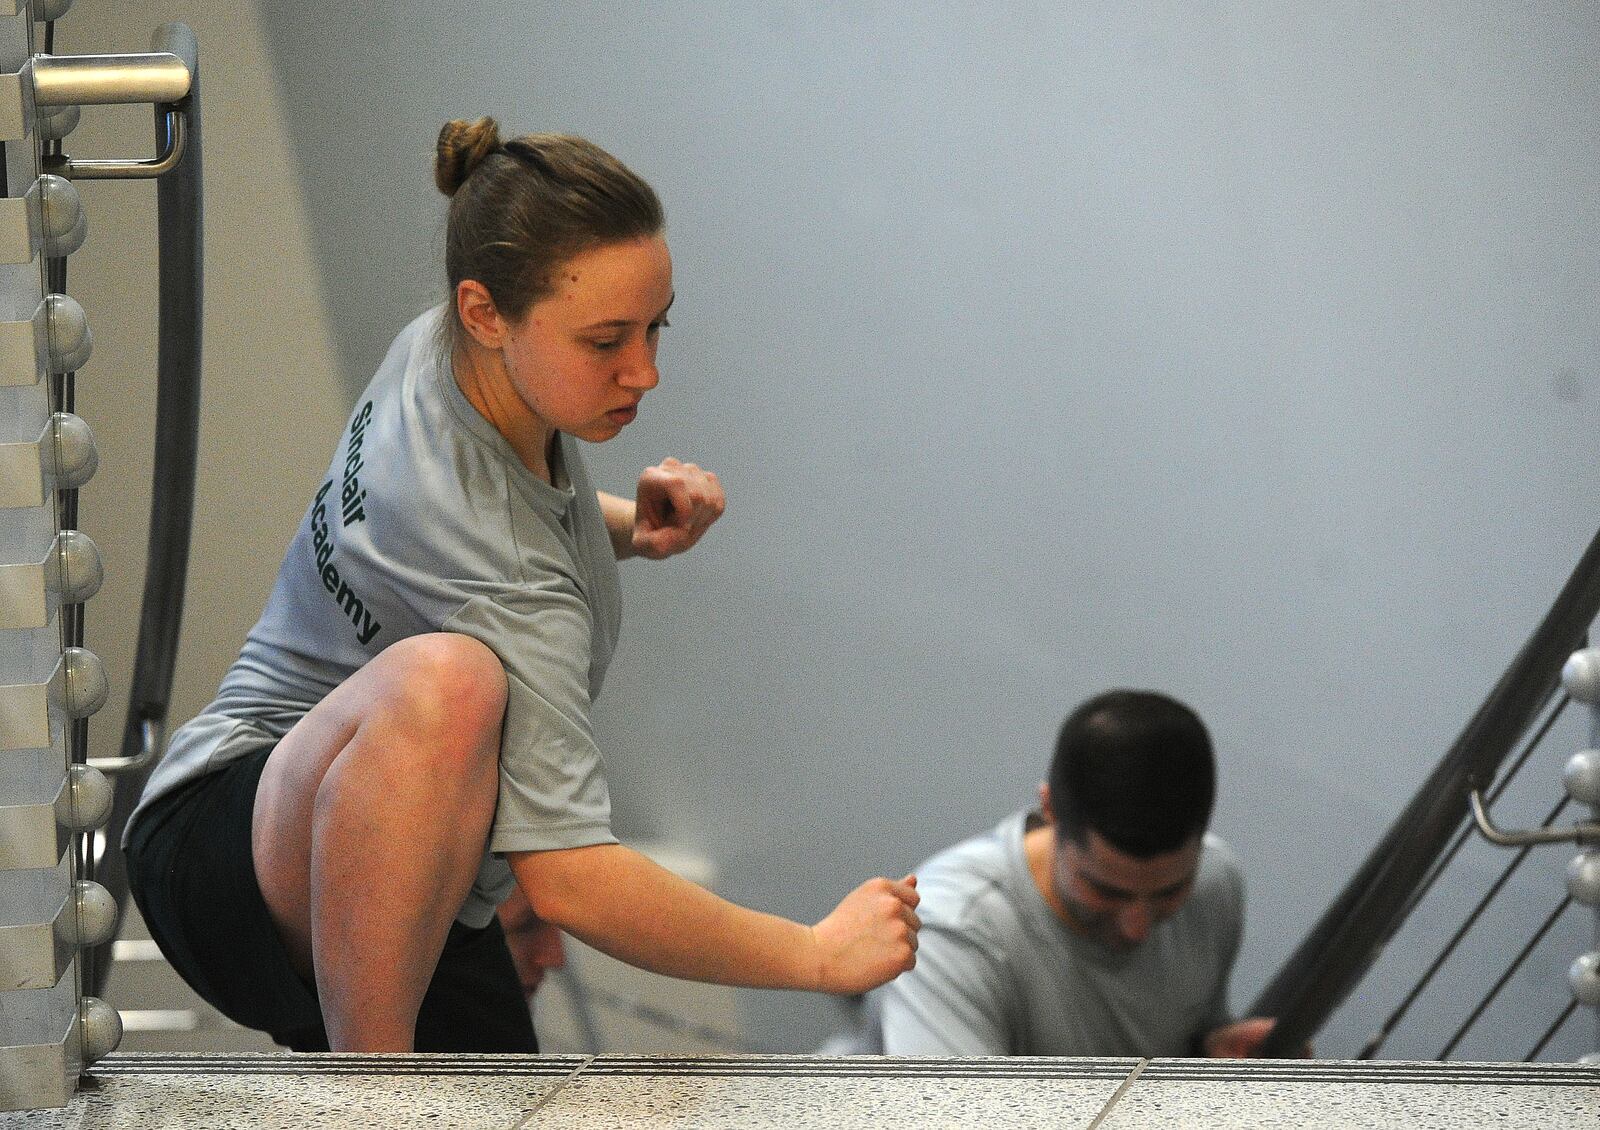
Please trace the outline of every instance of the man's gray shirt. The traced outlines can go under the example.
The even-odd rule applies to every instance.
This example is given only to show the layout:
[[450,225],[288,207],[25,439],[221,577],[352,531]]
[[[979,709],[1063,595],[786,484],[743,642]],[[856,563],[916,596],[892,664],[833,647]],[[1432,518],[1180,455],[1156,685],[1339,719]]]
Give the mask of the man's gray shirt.
[[1155,925],[1146,941],[1131,950],[1118,953],[1069,929],[1046,903],[1028,867],[1023,841],[1030,813],[1011,815],[992,831],[934,855],[918,872],[922,924],[916,967],[867,996],[861,1029],[850,1046],[835,1044],[827,1050],[898,1055],[1181,1056],[1194,1054],[1192,1040],[1228,1020],[1228,979],[1242,938],[1243,883],[1235,855],[1218,837],[1207,835],[1192,895],[1173,916]]
[[530,471],[496,429],[473,408],[456,384],[439,338],[440,308],[416,318],[397,338],[346,423],[333,459],[288,550],[266,607],[210,707],[178,731],[145,791],[141,811],[157,796],[275,742],[324,697],[386,647],[409,636],[436,631],[460,632],[484,642],[503,661],[508,683],[497,806],[483,867],[458,917],[469,926],[484,926],[512,886],[509,867],[493,853],[577,847],[612,841],[608,792],[589,717],[617,638],[621,611],[616,559],[575,441],[560,435],[552,459],[553,487]]

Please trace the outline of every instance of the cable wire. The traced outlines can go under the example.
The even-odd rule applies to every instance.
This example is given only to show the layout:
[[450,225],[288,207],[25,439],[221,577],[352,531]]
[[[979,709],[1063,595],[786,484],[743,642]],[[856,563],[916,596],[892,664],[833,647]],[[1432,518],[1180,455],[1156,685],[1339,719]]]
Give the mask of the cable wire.
[[1573,998],[1525,1058],[1523,1062],[1533,1062],[1551,1040],[1572,1015],[1578,1006],[1578,1001]]
[[1446,1060],[1452,1052],[1497,996],[1571,903],[1571,895],[1566,895],[1561,901],[1456,1032],[1436,1058],[1441,1061]]
[[[1358,1060],[1370,1059],[1376,1053],[1467,935],[1490,904],[1529,855],[1533,845],[1526,845],[1519,850],[1469,914],[1395,1011],[1357,1056]],[[1562,798],[1544,819],[1543,824],[1548,825],[1561,815],[1571,798]]]

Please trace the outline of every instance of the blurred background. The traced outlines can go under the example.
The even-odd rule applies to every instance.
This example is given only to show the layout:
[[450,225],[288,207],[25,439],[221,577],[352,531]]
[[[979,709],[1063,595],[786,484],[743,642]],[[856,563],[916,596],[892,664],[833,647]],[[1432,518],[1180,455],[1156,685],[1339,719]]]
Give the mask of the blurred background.
[[[480,4],[79,0],[57,28],[58,51],[143,50],[160,21],[184,19],[200,37],[206,100],[206,381],[196,533],[173,719],[203,707],[254,620],[355,396],[404,322],[443,297],[443,199],[430,184],[431,146],[444,119],[494,114],[510,132],[558,130],[588,135],[652,181],[667,206],[678,297],[662,347],[663,382],[622,438],[585,452],[597,482],[626,493],[640,468],[671,454],[717,471],[731,500],[724,522],[687,558],[625,564],[625,637],[596,714],[621,837],[646,844],[739,902],[813,922],[864,877],[895,874],[1032,801],[1062,716],[1082,698],[1113,685],[1155,686],[1189,701],[1211,725],[1223,765],[1216,828],[1244,858],[1251,904],[1233,995],[1242,1008],[1308,928],[1499,676],[1596,530],[1600,271],[1600,14],[1588,3],[1048,3]],[[97,338],[77,393],[102,447],[102,473],[83,491],[82,524],[105,552],[107,583],[87,610],[88,642],[112,671],[113,705],[93,722],[93,754],[116,753],[142,577],[154,393],[154,189],[148,182],[80,184],[91,233],[68,278]],[[822,997],[672,986],[573,954],[610,1050],[813,1049],[840,1020],[839,1003]],[[1477,848],[1392,945],[1385,964],[1323,1035],[1319,1053],[1350,1055],[1500,854]],[[1519,1058],[1567,997],[1565,966],[1592,942],[1593,918],[1572,914],[1512,983],[1473,1058]],[[1544,849],[1492,912],[1523,930],[1498,941],[1493,922],[1445,974],[1458,989],[1493,977],[1560,893],[1568,849]],[[66,148],[82,157],[149,145],[149,110],[89,109]],[[1550,763],[1501,804],[1504,822],[1533,822],[1558,792],[1559,763],[1589,737],[1575,716],[1550,739]],[[1422,1007],[1386,1054],[1434,1056],[1457,1003]],[[571,977],[551,987],[547,1047],[569,1038]],[[1592,1024],[1573,1023],[1545,1058],[1593,1051]]]

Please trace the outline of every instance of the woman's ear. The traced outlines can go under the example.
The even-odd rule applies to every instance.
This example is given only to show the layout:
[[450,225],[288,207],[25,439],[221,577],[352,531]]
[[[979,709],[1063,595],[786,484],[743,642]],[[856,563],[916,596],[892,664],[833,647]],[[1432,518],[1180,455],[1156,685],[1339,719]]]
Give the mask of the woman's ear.
[[1039,800],[1039,811],[1044,823],[1049,826],[1055,823],[1055,816],[1052,809],[1049,783],[1041,783],[1038,790]]
[[499,312],[489,291],[480,281],[473,279],[464,279],[457,285],[455,297],[458,315],[463,326],[474,341],[488,349],[500,349],[504,344],[508,329],[506,322]]

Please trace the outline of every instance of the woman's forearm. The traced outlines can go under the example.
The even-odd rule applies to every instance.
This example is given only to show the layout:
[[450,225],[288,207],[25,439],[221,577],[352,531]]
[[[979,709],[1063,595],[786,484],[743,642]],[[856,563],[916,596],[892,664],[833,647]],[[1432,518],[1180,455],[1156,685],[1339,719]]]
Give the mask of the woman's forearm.
[[636,502],[602,491],[595,491],[605,525],[616,557],[620,561],[634,556],[633,536],[636,517]]
[[777,916],[737,906],[676,875],[624,845],[610,844],[574,849],[510,854],[508,860],[535,913],[587,944],[629,964],[669,976],[741,986],[795,989],[824,989],[818,943],[812,929]]

